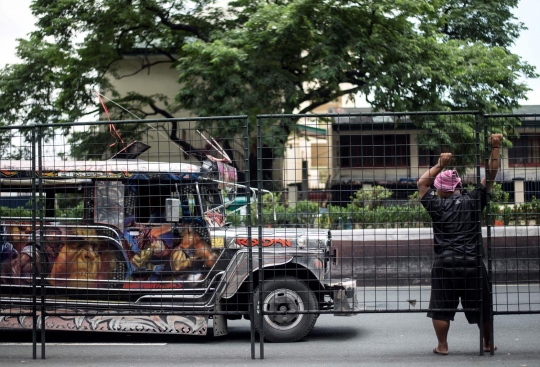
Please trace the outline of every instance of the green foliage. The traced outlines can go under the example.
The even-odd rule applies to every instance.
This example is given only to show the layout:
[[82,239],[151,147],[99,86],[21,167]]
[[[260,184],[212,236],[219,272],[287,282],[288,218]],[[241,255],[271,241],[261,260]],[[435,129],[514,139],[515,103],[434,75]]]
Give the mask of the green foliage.
[[504,225],[526,225],[533,224],[537,225],[540,224],[540,201],[534,195],[531,201],[518,205],[508,206],[504,206],[497,212],[493,211],[490,215],[493,219],[493,221],[500,219]]
[[226,218],[227,223],[231,223],[229,224],[234,227],[238,227],[246,225],[244,216],[242,216],[237,210],[236,212],[228,214]]
[[360,208],[365,208],[374,209],[379,207],[383,205],[384,201],[392,196],[393,192],[383,187],[383,186],[376,185],[371,188],[367,189],[361,189],[357,191],[353,197],[351,197],[352,201],[352,205],[356,206]]
[[352,220],[353,228],[359,228],[363,229],[370,228],[395,228],[418,227],[427,227],[431,226],[431,220],[426,210],[422,207],[413,206],[408,203],[404,205],[379,206],[372,209],[367,207],[361,208],[350,204],[344,209]]
[[[62,218],[83,218],[83,204],[82,202],[71,208],[59,208],[55,209],[55,217],[59,219]],[[3,217],[23,217],[32,218],[33,214],[32,209],[27,208],[23,207],[12,208],[0,206],[0,215]],[[44,211],[38,210],[35,215],[39,219],[41,215],[45,215]]]
[[[490,203],[490,216],[492,219],[491,221],[494,222],[496,215],[499,211],[507,211],[507,206],[510,196],[510,194],[506,192],[502,189],[502,185],[494,181],[492,189]],[[470,184],[465,187],[466,191],[471,191],[474,189],[475,185]],[[482,214],[482,218],[485,222],[486,219],[487,207]]]
[[[505,111],[516,107],[528,89],[522,78],[536,77],[535,68],[509,51],[524,26],[511,15],[517,0],[389,0],[367,1],[288,0],[284,1],[244,0],[231,1],[226,11],[214,6],[214,0],[140,0],[136,2],[121,0],[66,1],[35,0],[31,3],[37,29],[19,43],[17,54],[23,63],[8,66],[0,71],[0,117],[4,124],[52,123],[77,120],[101,111],[94,90],[108,95],[140,117],[157,116],[170,117],[183,108],[199,116],[248,114],[252,128],[257,114],[307,112],[339,97],[359,93],[369,96],[369,101],[376,110],[480,110],[488,112]],[[419,137],[432,147],[472,147],[470,131],[475,121],[438,119],[418,123],[420,127],[442,132]],[[163,65],[177,71],[178,86],[176,96],[126,88],[122,80],[150,74]],[[265,119],[263,145],[273,149],[272,158],[282,156],[284,142],[297,123],[292,119]],[[107,151],[112,137],[97,140],[89,134],[80,134],[71,138],[77,149],[72,152],[76,156],[100,155]],[[239,126],[232,123],[213,127],[216,135],[226,138],[239,133]],[[108,103],[113,119],[126,119],[126,112]],[[125,131],[120,125],[119,132],[128,142],[144,131]],[[509,120],[504,128],[511,132],[516,121]],[[472,154],[459,154],[464,164]],[[173,124],[165,127],[172,136]],[[132,69],[126,71],[128,61]]]
[[[8,66],[0,71],[0,114],[3,124],[53,123],[78,120],[84,116],[94,116],[102,110],[95,91],[108,95],[131,112],[142,118],[149,116],[171,117],[180,107],[171,103],[174,97],[144,90],[123,89],[122,94],[118,90],[119,81],[125,78],[132,78],[149,73],[162,64],[169,65],[174,68],[185,44],[196,39],[208,40],[210,32],[223,27],[223,11],[212,6],[214,0],[173,1],[167,0],[141,0],[135,4],[120,0],[63,1],[49,0],[33,0],[31,9],[37,20],[37,30],[29,34],[29,38],[20,40],[16,53],[23,63]],[[111,141],[111,136],[103,135],[99,140],[89,134],[79,134],[70,138],[77,149],[72,154],[77,157],[98,156],[106,152]],[[117,128],[126,141],[135,140],[146,126],[140,126],[138,132],[126,130],[126,125]],[[133,118],[128,113],[112,104],[107,105],[113,119]],[[45,138],[53,134],[52,129],[44,129]],[[133,62],[133,68],[126,68],[126,62]]]
[[79,201],[79,202],[73,205],[67,205],[64,207],[55,209],[55,217],[60,218],[82,218],[84,213],[84,203],[83,201]]
[[[56,206],[54,213],[55,218],[82,218],[84,210],[84,202],[78,194],[65,194],[57,193],[55,202]],[[33,200],[29,200],[24,207],[20,206],[15,208],[0,206],[0,216],[5,217],[26,217],[31,218],[35,216],[35,218],[45,217],[45,209],[43,209],[45,200],[37,200],[36,211],[34,215],[32,208],[33,204]]]
[[[386,207],[379,205],[374,207],[370,205],[361,206],[351,202],[345,207],[330,205],[322,213],[317,203],[309,201],[300,201],[294,205],[285,205],[280,194],[275,195],[275,204],[276,220],[274,220],[274,212],[271,200],[271,195],[265,194],[263,198],[262,226],[280,227],[323,228],[331,229],[360,228],[382,228],[430,226],[431,222],[428,214],[423,207],[411,203],[401,206],[392,206]],[[227,218],[228,222],[239,224],[245,222],[245,218],[236,214]],[[252,217],[254,221],[253,226],[258,224],[256,205],[252,205]],[[381,190],[382,195],[387,196],[387,191]],[[379,199],[383,196],[374,195]]]
[[[264,194],[262,197],[262,223],[266,225],[275,225],[279,223],[284,223],[284,218],[285,208],[280,204],[282,200],[282,193],[277,193],[275,194]],[[258,203],[252,203],[251,207],[252,211],[252,225],[257,225],[258,221],[257,212],[258,214]],[[274,220],[274,206],[275,208],[276,220]]]
[[415,191],[414,193],[408,196],[408,201],[407,205],[412,208],[423,208],[418,191]]
[[[510,198],[510,194],[506,192],[502,189],[502,184],[495,182],[494,182],[492,187],[490,203],[492,206],[503,205],[508,204],[508,202]],[[470,184],[465,187],[465,190],[470,192],[471,191],[475,188],[475,185],[471,184]]]
[[28,208],[22,207],[12,208],[8,207],[0,206],[0,216],[5,217],[32,217],[32,210]]
[[[432,165],[436,164],[441,152],[453,152],[452,166],[462,175],[466,172],[468,167],[476,166],[477,149],[481,152],[480,160],[484,163],[484,158],[483,153],[487,146],[487,138],[480,130],[477,137],[476,115],[447,115],[445,116],[435,115],[430,117],[410,116],[415,125],[426,132],[418,135],[417,142],[422,148],[430,150],[432,157]],[[491,125],[488,129],[487,137],[493,133],[502,133],[506,138],[502,145],[510,147],[512,143],[507,139],[512,139],[518,137],[515,127],[520,126],[518,119],[508,118],[492,121]],[[508,110],[516,106],[508,106],[499,105],[488,107],[477,107],[482,111],[495,111],[502,112]],[[480,145],[477,147],[476,142],[479,138]]]
[[[266,194],[263,198],[263,211],[262,222],[264,226],[279,227],[295,226],[306,228],[346,229],[350,224],[350,229],[428,227],[432,226],[431,219],[428,213],[421,204],[417,192],[409,196],[408,202],[402,205],[393,205],[389,206],[379,205],[361,205],[363,196],[379,198],[389,196],[387,191],[381,190],[374,196],[367,195],[368,190],[359,190],[352,202],[345,207],[330,205],[321,213],[316,203],[302,200],[295,205],[284,205],[280,194],[275,194],[277,220],[273,219],[271,196]],[[540,200],[535,197],[529,202],[519,205],[508,205],[509,194],[503,190],[501,184],[495,183],[493,187],[492,198],[490,202],[491,210],[490,218],[493,226],[498,219],[503,221],[504,225],[519,225],[540,224]],[[253,217],[255,221],[252,225],[257,225],[255,207],[253,207]],[[468,185],[465,189],[470,190],[474,189],[474,185]],[[236,218],[235,222],[244,222],[244,218]]]
[[347,208],[342,207],[338,206],[330,205],[326,208],[328,209],[328,214],[323,214],[323,218],[328,215],[328,222],[326,228],[335,228],[339,227],[341,220],[341,226],[347,223],[347,218],[351,215]]
[[[310,227],[314,224],[319,213],[319,208],[317,204],[309,201],[300,201],[294,205],[289,206],[282,203],[282,194],[274,194],[275,212],[276,216],[274,220],[274,207],[272,204],[271,195],[266,193],[263,197],[263,202],[262,221],[263,225],[276,226],[287,226]],[[252,218],[256,222],[252,225],[256,225],[258,220],[256,216],[257,209],[256,205],[252,205]]]
[[509,200],[510,196],[510,194],[504,191],[501,184],[495,182],[492,189],[491,196],[491,205],[498,205],[507,204]]
[[0,216],[4,217],[31,217],[36,216],[34,217],[38,218],[45,215],[43,208],[46,200],[37,198],[35,201],[36,205],[36,209],[35,214],[33,211],[34,199],[30,198],[23,206],[19,206],[14,208],[10,207],[0,206]]

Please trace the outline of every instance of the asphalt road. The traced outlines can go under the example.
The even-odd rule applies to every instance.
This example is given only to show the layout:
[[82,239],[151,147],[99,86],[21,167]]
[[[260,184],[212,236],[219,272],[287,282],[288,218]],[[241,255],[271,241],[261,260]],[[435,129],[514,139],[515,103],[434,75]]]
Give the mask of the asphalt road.
[[[244,320],[229,321],[229,335],[219,338],[170,335],[153,335],[104,333],[47,332],[46,359],[32,360],[31,334],[27,332],[2,331],[0,335],[0,366],[28,365],[55,366],[148,366],[156,367],[177,365],[188,366],[295,366],[432,366],[435,362],[439,366],[540,366],[540,314],[528,315],[503,315],[495,317],[495,342],[499,348],[494,355],[479,356],[479,333],[476,326],[467,324],[464,315],[459,313],[451,327],[449,337],[450,356],[441,356],[431,353],[436,341],[430,320],[423,313],[413,312],[409,313],[370,313],[349,317],[321,316],[312,332],[302,342],[282,344],[264,343],[264,359],[260,360],[260,344],[256,344],[256,360],[251,359],[249,322]],[[38,359],[42,350],[38,347]]]

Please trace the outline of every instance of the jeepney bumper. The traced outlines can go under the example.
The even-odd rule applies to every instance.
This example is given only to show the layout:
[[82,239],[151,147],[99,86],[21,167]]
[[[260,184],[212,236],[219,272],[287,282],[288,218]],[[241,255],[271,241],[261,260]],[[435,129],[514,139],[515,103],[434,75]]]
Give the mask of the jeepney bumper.
[[333,311],[335,311],[335,316],[352,316],[356,314],[355,311],[359,311],[360,309],[357,298],[356,285],[356,280],[345,279],[343,280],[337,280],[325,281],[325,288],[331,292],[334,304]]

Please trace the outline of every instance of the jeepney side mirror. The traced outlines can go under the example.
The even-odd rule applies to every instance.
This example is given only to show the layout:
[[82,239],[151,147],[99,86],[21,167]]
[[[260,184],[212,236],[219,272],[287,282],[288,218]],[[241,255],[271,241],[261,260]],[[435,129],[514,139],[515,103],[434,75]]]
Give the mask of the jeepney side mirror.
[[165,200],[166,220],[167,222],[171,222],[175,223],[179,222],[180,218],[180,199],[172,198],[168,198]]

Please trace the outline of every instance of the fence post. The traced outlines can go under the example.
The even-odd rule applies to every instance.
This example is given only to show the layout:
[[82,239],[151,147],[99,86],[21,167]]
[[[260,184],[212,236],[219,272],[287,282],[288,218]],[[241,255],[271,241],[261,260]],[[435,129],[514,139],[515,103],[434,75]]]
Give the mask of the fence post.
[[[248,243],[252,244],[252,229],[251,206],[250,168],[249,152],[249,122],[247,116],[244,121],[244,130],[243,134],[244,146],[244,163],[246,187],[247,203],[246,223],[247,229]],[[252,246],[248,246],[248,266],[249,288],[251,304],[250,311],[250,335],[251,355],[251,359],[255,359],[255,335],[254,318],[256,314],[255,310],[255,306],[253,303],[254,283],[253,270],[253,255]]]
[[[45,321],[46,319],[45,281],[44,277],[45,271],[45,263],[43,253],[40,249],[41,255],[39,258],[40,262],[40,302],[41,310],[40,308],[41,328],[41,358],[46,359],[45,349],[46,333]],[[44,191],[42,178],[43,166],[43,128],[41,125],[37,125],[37,140],[38,148],[37,146],[38,164],[38,195],[41,203],[44,205],[42,196]],[[40,209],[39,224],[39,238],[36,238],[41,250],[43,242],[44,220],[45,211]]]
[[[491,282],[492,273],[491,239],[491,214],[490,195],[488,195],[486,202],[486,215],[487,243],[487,272],[488,280],[487,278],[488,289],[481,291],[489,293],[489,322],[490,344],[490,354],[493,355],[494,337],[493,306],[492,280]],[[489,185],[488,167],[489,161],[489,153],[488,144],[489,146],[488,125],[489,117],[483,116],[482,117],[484,128],[484,154],[485,170],[486,184]],[[483,341],[481,339],[481,355],[484,355]],[[483,329],[481,326],[482,335],[483,337]],[[482,256],[483,254],[483,243],[482,245]],[[483,255],[481,260],[483,261]]]
[[[483,295],[486,290],[483,289],[483,280],[484,274],[482,270],[483,268],[483,252],[482,229],[481,223],[482,217],[482,210],[480,201],[478,199],[476,208],[478,217],[477,222],[477,226],[480,232],[478,237],[481,241],[477,241],[477,268],[479,273],[476,277],[476,281],[480,283],[478,300],[479,308],[479,349],[480,347],[479,355],[484,355],[483,343],[484,337],[483,318],[484,320],[483,303]],[[481,182],[480,175],[480,152],[481,148],[480,141],[480,118],[479,113],[475,113],[476,151],[476,181],[477,186]],[[487,142],[486,138],[487,130],[485,130],[486,126],[484,124],[484,143]],[[485,169],[486,167],[486,179],[487,177],[487,169],[488,165],[486,160]],[[484,159],[485,157],[485,148],[484,150]]]
[[263,210],[262,206],[263,202],[262,194],[263,184],[263,176],[262,171],[263,167],[262,156],[262,132],[261,123],[262,125],[261,117],[257,116],[257,186],[258,192],[256,197],[258,198],[258,221],[257,225],[258,231],[258,239],[259,247],[258,245],[259,275],[259,284],[258,288],[259,290],[258,305],[254,305],[254,307],[259,307],[259,327],[260,359],[264,359],[264,323],[263,292],[264,276],[262,246],[263,241],[262,238],[262,216]]
[[38,270],[36,261],[37,257],[36,230],[37,206],[37,201],[36,172],[36,126],[35,124],[31,131],[31,142],[32,176],[32,222],[31,226],[32,230],[31,238],[32,244],[32,321],[32,351],[33,359],[37,359],[37,282],[37,278],[36,274]]

